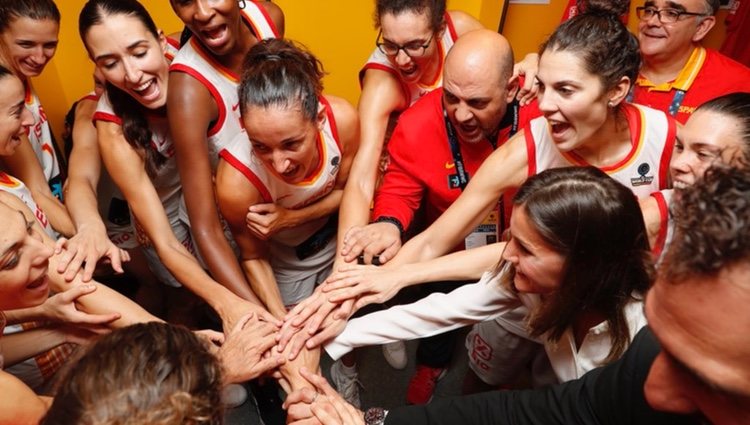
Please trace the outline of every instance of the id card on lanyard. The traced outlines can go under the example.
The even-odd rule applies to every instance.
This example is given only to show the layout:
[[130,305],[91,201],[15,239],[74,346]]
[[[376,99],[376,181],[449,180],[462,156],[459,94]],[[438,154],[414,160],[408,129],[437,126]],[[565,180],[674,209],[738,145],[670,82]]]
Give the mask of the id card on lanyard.
[[[504,213],[503,198],[501,197],[488,214],[480,223],[464,240],[466,249],[470,249],[496,243],[499,239],[499,235],[500,223],[504,222]],[[462,192],[468,184],[470,176],[466,170],[462,155],[458,138],[444,108],[443,113],[447,136],[453,159],[455,166],[456,174],[448,176],[449,181],[448,183],[450,188],[459,188]],[[517,132],[519,111],[517,102],[507,105],[514,114],[509,137]],[[490,140],[494,150],[497,146],[496,141]]]

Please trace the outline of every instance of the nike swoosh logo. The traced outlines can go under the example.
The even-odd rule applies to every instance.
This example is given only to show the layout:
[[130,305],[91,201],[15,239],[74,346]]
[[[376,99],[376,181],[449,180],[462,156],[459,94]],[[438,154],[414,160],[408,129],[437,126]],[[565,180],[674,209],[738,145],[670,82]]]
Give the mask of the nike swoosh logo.
[[445,164],[445,168],[447,169],[451,169],[455,167],[455,163],[453,162],[446,162]]

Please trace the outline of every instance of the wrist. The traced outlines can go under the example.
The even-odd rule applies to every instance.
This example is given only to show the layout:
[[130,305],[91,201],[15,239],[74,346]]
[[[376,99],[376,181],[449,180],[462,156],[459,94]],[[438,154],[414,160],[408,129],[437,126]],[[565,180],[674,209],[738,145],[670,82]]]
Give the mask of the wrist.
[[374,220],[374,223],[389,223],[396,227],[398,229],[400,237],[401,236],[403,236],[404,232],[404,227],[400,220],[394,217],[390,216],[380,216]]

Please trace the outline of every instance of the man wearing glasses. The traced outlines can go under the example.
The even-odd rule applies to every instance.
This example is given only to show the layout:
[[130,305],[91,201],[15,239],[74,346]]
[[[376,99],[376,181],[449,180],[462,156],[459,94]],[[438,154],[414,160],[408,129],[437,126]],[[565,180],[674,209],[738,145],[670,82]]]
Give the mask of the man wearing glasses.
[[702,47],[700,43],[715,24],[714,14],[719,6],[719,0],[650,0],[636,9],[639,20],[638,33],[643,64],[634,88],[632,101],[666,111],[683,124],[696,108],[707,101],[725,94],[740,91],[750,91],[750,69],[713,50]]

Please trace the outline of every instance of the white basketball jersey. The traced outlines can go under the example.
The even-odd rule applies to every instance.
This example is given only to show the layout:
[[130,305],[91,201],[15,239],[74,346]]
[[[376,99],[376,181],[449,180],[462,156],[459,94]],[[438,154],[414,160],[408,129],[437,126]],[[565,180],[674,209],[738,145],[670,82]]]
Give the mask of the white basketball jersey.
[[[218,153],[242,131],[238,94],[239,76],[216,61],[211,54],[195,37],[191,37],[189,41],[179,51],[171,64],[170,71],[184,72],[190,75],[200,82],[211,94],[214,99],[219,110],[219,117],[207,131],[208,149],[212,170],[215,172],[218,161]],[[258,39],[276,38],[280,36],[273,22],[264,9],[253,1],[245,1],[246,6],[242,10],[242,17]]]
[[[243,174],[260,193],[265,203],[273,203],[291,209],[298,209],[313,203],[330,193],[334,188],[340,165],[342,152],[339,141],[335,123],[330,107],[325,99],[321,98],[321,102],[326,106],[327,115],[317,139],[317,147],[320,157],[318,168],[304,181],[293,184],[288,183],[279,178],[274,171],[268,169],[252,152],[252,146],[245,135],[238,135],[220,154],[225,161]],[[335,234],[336,224],[329,222],[329,217],[323,217],[277,233],[269,240],[270,262],[279,285],[290,284],[320,272],[331,266],[334,257],[336,242]],[[304,254],[305,246],[324,233],[329,237],[321,240],[311,254]],[[285,298],[285,304],[292,304],[299,301]],[[280,287],[284,295],[285,290]]]
[[[675,140],[676,128],[674,120],[663,112],[640,105],[630,104],[623,104],[623,111],[626,116],[631,136],[632,147],[627,156],[617,163],[599,168],[613,178],[632,190],[639,198],[668,187],[668,168]],[[543,116],[531,121],[525,131],[528,159],[528,172],[530,176],[547,169],[572,166],[586,166],[590,165],[582,158],[573,152],[560,152],[550,136],[548,121]]]
[[400,82],[405,95],[410,106],[426,94],[433,90],[442,86],[442,80],[444,60],[447,53],[458,37],[449,14],[445,13],[446,28],[443,32],[438,44],[440,63],[437,72],[435,80],[428,84],[422,84],[418,82],[409,83],[402,81],[399,72],[389,60],[387,56],[376,47],[359,73],[360,85],[362,84],[366,70],[371,69],[379,69],[393,74]]
[[24,81],[25,95],[25,106],[31,113],[33,117],[34,123],[27,131],[28,138],[39,162],[42,168],[43,173],[54,196],[62,201],[62,178],[60,174],[60,167],[53,143],[54,143],[46,115],[38,97],[34,91],[29,81]]
[[58,233],[52,229],[48,219],[43,211],[38,206],[34,200],[30,192],[23,182],[1,171],[0,172],[0,190],[8,193],[18,198],[31,210],[39,224],[48,235],[55,240],[59,237]]

